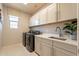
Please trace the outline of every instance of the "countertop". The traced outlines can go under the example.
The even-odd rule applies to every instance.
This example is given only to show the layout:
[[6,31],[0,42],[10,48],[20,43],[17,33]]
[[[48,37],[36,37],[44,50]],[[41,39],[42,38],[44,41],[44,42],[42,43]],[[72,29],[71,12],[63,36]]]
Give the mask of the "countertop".
[[60,42],[72,45],[77,46],[78,44],[77,45],[77,40],[72,40],[65,36],[63,37],[67,40],[62,41],[64,40],[54,39],[48,37],[54,36],[57,37],[59,35],[55,34],[51,34],[43,33],[45,34],[36,35],[34,36],[47,39]]

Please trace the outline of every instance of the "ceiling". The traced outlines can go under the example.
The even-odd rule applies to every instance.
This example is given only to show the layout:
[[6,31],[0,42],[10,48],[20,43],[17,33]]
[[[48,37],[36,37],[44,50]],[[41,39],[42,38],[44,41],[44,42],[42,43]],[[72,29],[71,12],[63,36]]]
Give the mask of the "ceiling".
[[46,5],[50,5],[46,3],[30,3],[26,4],[20,3],[5,3],[4,5],[8,6],[9,7],[14,8],[20,10],[29,14],[33,14]]

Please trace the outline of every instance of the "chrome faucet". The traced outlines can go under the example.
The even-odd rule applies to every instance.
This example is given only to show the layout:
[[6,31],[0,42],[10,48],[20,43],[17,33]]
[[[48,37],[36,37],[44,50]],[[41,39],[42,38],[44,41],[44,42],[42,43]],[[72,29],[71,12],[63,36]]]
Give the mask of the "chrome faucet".
[[60,27],[56,27],[56,32],[58,28],[59,30],[59,37],[63,37],[62,36],[61,28]]

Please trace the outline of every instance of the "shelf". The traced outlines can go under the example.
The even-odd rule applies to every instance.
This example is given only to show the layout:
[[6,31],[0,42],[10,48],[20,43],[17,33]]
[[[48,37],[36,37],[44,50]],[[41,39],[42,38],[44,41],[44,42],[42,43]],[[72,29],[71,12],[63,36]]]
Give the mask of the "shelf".
[[73,18],[75,19],[70,19],[62,21],[53,22],[53,23],[42,24],[33,26],[29,26],[30,28],[35,27],[48,25],[53,24],[65,22],[71,21],[75,21],[76,20],[77,22],[77,18]]

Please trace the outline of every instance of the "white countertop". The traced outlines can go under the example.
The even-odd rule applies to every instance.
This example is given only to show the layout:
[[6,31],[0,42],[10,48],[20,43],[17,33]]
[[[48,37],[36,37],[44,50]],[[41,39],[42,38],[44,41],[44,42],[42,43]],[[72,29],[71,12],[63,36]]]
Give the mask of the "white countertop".
[[63,37],[67,39],[65,40],[61,40],[49,38],[49,37],[53,36],[54,37],[58,37],[58,35],[56,34],[51,34],[43,33],[45,34],[35,35],[36,36],[42,38],[48,39],[60,42],[72,45],[77,46],[78,44],[77,45],[77,40],[72,40],[67,37]]

